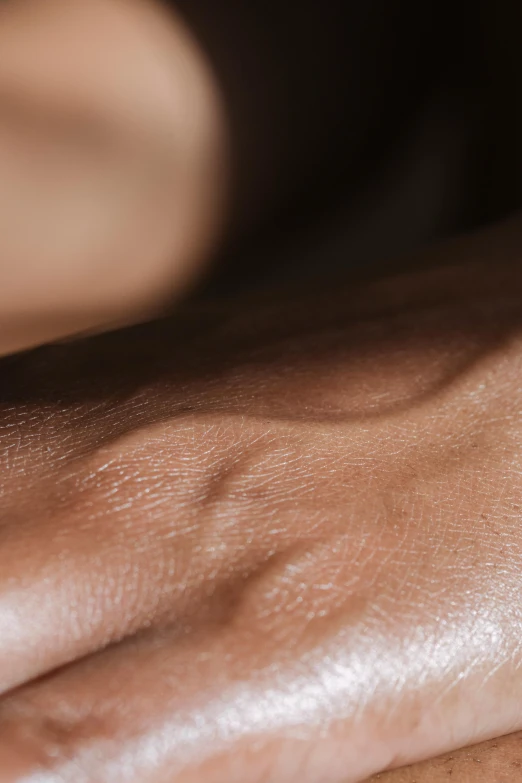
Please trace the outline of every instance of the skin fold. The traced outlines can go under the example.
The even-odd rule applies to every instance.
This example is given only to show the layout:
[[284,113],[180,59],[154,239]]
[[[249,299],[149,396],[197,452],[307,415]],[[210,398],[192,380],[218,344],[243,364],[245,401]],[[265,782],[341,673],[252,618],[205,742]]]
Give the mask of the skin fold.
[[[0,429],[0,783],[259,783],[350,783],[522,728],[520,660],[522,457],[521,451],[522,277],[516,259],[520,229],[517,221],[432,252],[455,266],[345,290],[188,307],[175,318],[72,345],[56,345],[2,361]],[[436,781],[436,761],[419,780]],[[389,781],[416,781],[408,771]]]
[[[0,362],[0,783],[354,783],[370,776],[380,783],[499,782],[522,780],[520,644],[521,392],[520,230],[518,221],[426,255],[425,266],[456,262],[446,270],[356,287],[181,308],[176,318],[68,346],[56,345]],[[164,4],[140,0],[5,0],[0,9],[0,354],[64,336],[140,319],[186,288],[217,248],[231,218],[230,110],[211,63],[186,23]],[[286,199],[279,176],[255,154],[261,174]],[[329,137],[326,113],[319,110],[317,129]]]

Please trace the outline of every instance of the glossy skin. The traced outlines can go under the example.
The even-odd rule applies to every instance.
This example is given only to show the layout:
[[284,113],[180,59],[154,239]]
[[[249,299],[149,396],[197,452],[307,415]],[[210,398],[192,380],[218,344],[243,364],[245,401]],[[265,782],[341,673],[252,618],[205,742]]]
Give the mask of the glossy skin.
[[[521,311],[522,275],[507,261],[520,233],[516,223],[495,238],[483,237],[442,251],[443,258],[473,259],[471,266],[294,302],[281,301],[186,312],[172,322],[7,360],[2,368],[0,540],[0,669],[4,696],[0,706],[0,780],[102,783],[294,783],[353,783],[378,772],[521,728],[520,630],[522,467],[520,374],[522,370]],[[486,259],[505,257],[505,267]]]
[[[173,323],[73,347],[52,348],[2,364],[0,428],[0,781],[99,783],[353,781],[381,769],[519,727],[520,399],[519,275],[508,270],[495,288],[498,264],[433,280],[424,279],[308,302],[189,313]],[[5,0],[0,11],[0,353],[63,335],[134,319],[188,283],[214,246],[226,213],[227,127],[220,94],[203,54],[179,20],[156,3],[132,0]],[[519,738],[514,736],[396,772],[378,774],[380,781],[411,783],[474,779],[476,764],[485,783],[517,779]],[[481,240],[470,255],[474,260],[488,244]]]

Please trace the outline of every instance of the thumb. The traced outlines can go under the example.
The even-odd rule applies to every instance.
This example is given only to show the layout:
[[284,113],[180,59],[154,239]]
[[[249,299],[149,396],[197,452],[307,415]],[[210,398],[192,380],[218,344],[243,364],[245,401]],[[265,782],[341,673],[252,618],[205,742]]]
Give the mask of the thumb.
[[114,322],[137,319],[190,281],[217,241],[224,214],[226,167],[226,133],[219,93],[202,53],[181,22],[157,3],[144,0],[7,0],[0,7],[0,353],[6,353]]

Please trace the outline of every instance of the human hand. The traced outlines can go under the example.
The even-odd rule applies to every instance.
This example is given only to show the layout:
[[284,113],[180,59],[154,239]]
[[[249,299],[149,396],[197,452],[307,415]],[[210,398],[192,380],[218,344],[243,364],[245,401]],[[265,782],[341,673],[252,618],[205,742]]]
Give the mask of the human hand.
[[0,668],[3,697],[0,708],[0,780],[4,783],[26,780],[145,783],[258,781],[350,783],[392,765],[404,764],[520,728],[520,610],[521,405],[520,272],[496,263],[427,275],[322,298],[183,313],[176,320],[4,361],[1,424]]

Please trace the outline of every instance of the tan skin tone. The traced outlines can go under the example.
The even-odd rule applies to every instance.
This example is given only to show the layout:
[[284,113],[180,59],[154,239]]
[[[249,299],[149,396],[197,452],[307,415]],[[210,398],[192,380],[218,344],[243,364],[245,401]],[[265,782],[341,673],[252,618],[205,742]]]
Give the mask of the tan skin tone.
[[372,783],[447,783],[452,780],[461,783],[473,783],[477,781],[487,781],[487,783],[510,783],[522,779],[522,734],[515,733],[508,736],[486,742],[479,745],[448,753],[435,760],[418,764],[386,773],[378,774],[372,779]]
[[[172,782],[355,781],[388,766],[403,764],[519,728],[518,637],[520,465],[519,442],[520,276],[508,263],[519,238],[516,223],[492,242],[507,271],[488,266],[488,240],[455,245],[452,259],[479,264],[437,278],[425,277],[307,301],[182,313],[175,322],[8,360],[2,368],[0,443],[0,781]],[[0,34],[4,199],[2,232],[1,353],[140,316],[189,283],[217,241],[226,214],[227,131],[218,87],[190,33],[158,5],[131,0],[12,0],[1,5]],[[381,781],[469,780],[480,763],[481,781],[516,780],[519,742],[517,735],[448,757],[379,776]],[[64,205],[89,222],[90,248],[81,233],[61,234]],[[121,80],[137,59],[139,43],[140,78]],[[119,230],[111,235],[104,220],[109,209]]]
[[133,321],[160,308],[174,293],[181,294],[200,270],[222,232],[227,198],[227,130],[219,90],[204,56],[182,21],[157,3],[140,0],[8,0],[0,6],[0,322],[0,353],[10,352],[59,337]]
[[[520,271],[507,262],[520,228],[514,223],[492,238],[480,237],[441,251],[445,258],[473,258],[472,265],[301,302],[277,301],[181,314],[176,321],[8,360],[4,367],[0,443],[2,485],[1,610],[0,781],[22,781],[46,770],[51,781],[158,783],[277,780],[343,783],[510,732],[520,727],[519,637],[521,465],[520,446]],[[506,258],[506,267],[479,262],[493,250]],[[419,773],[433,780],[441,762],[434,762]]]

